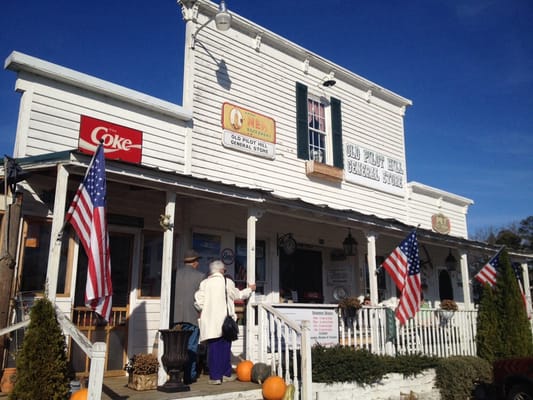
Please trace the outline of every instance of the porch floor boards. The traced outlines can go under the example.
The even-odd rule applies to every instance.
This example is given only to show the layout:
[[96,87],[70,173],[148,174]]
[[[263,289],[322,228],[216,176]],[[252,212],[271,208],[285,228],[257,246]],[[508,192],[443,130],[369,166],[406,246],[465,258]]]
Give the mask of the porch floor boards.
[[104,383],[101,400],[170,400],[209,396],[213,396],[235,392],[236,394],[244,391],[261,390],[261,385],[250,382],[242,382],[238,381],[222,383],[221,385],[212,385],[208,384],[208,375],[201,375],[195,383],[190,385],[190,391],[186,392],[168,393],[155,390],[141,391],[137,391],[127,387],[128,376],[104,378]]

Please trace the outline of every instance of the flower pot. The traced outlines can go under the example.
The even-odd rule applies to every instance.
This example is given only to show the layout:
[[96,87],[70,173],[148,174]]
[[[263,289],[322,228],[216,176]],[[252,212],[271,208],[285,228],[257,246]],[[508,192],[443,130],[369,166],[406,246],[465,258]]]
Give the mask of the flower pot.
[[149,390],[153,390],[157,389],[158,373],[143,375],[133,373],[129,376],[128,383],[128,387],[138,391]]
[[440,323],[442,327],[443,326],[447,325],[449,321],[453,318],[455,312],[452,310],[439,310]]
[[6,393],[11,393],[14,387],[16,379],[16,368],[5,368],[3,372],[2,377],[0,382],[0,386],[1,392]]

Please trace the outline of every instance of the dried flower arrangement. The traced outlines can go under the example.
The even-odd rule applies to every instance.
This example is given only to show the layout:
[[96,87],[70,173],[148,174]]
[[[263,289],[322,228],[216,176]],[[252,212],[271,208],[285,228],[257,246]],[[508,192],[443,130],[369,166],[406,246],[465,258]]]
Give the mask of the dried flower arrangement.
[[125,367],[126,371],[131,374],[143,375],[147,375],[154,374],[158,372],[159,364],[157,357],[152,354],[140,353],[133,356]]
[[349,297],[346,297],[340,300],[338,304],[340,308],[344,309],[351,308],[360,309],[362,306],[361,302],[357,297],[353,296]]
[[458,307],[455,301],[450,299],[445,299],[441,301],[440,305],[440,309],[445,310],[453,311],[457,311],[458,309]]

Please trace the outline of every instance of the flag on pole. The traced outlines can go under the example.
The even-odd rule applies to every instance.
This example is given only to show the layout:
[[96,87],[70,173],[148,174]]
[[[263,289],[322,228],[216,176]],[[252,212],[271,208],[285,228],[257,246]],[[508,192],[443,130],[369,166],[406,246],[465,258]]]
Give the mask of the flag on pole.
[[109,321],[112,303],[112,288],[108,230],[107,231],[105,160],[102,143],[97,148],[84,179],[79,187],[67,213],[66,221],[70,222],[78,235],[88,257],[88,272],[85,295],[85,304],[107,321]]
[[499,268],[499,258],[500,254],[503,249],[503,246],[482,268],[474,277],[476,279],[482,284],[488,283],[491,287],[495,285],[497,272]]
[[421,288],[420,270],[419,249],[416,234],[416,230],[414,230],[399,245],[382,264],[394,281],[398,289],[401,293],[400,302],[396,311],[396,315],[402,326],[409,319],[414,317],[416,313],[420,308]]

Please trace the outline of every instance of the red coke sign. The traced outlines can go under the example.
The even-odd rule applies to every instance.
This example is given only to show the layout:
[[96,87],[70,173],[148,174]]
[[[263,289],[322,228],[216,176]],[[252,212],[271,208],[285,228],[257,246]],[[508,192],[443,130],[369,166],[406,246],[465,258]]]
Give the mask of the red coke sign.
[[101,140],[103,142],[104,152],[106,159],[115,159],[133,163],[140,163],[142,155],[142,132],[140,131],[90,117],[82,115],[80,121],[79,151],[88,154],[93,154]]

